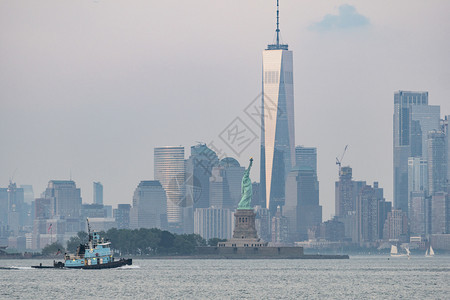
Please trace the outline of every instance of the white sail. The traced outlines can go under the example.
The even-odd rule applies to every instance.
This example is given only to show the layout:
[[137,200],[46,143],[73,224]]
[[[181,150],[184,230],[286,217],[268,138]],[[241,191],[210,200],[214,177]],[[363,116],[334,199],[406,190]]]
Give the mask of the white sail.
[[391,254],[397,254],[398,253],[397,246],[393,245],[391,247]]
[[431,245],[430,247],[430,251],[429,255],[432,256],[434,256],[434,251]]
[[429,256],[429,253],[427,248],[425,255],[425,256]]
[[405,248],[406,251],[408,256],[409,256],[411,252],[410,252],[409,248]]

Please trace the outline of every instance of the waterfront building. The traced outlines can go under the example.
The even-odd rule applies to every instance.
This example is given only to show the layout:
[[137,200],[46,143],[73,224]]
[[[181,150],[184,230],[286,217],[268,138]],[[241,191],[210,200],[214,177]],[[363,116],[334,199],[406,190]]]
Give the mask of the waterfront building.
[[425,191],[417,191],[415,192],[411,192],[408,216],[409,216],[410,232],[411,235],[425,235],[429,233],[427,223],[427,206],[428,200],[426,196]]
[[185,170],[184,147],[180,146],[169,146],[165,147],[158,147],[154,149],[154,176],[155,180],[158,180],[166,192],[167,204],[166,202],[167,211],[168,229],[177,233],[183,233],[183,205],[185,205]]
[[295,166],[301,168],[306,168],[304,167],[311,168],[317,175],[317,149],[316,147],[312,147],[296,146],[295,151]]
[[271,220],[270,213],[269,209],[265,208],[265,206],[261,206],[257,205],[258,206],[254,206],[255,218],[255,227],[257,231],[260,238],[266,241],[272,240],[271,239]]
[[382,238],[383,228],[389,212],[390,210],[391,203],[385,201],[383,194],[383,189],[378,187],[378,182],[374,182],[373,187],[369,185],[364,186],[358,194],[356,206],[358,227],[359,242],[361,246],[371,246],[378,240]]
[[209,207],[211,208],[197,208],[194,213],[194,233],[199,235],[205,239],[208,240],[212,238],[228,239],[232,237],[232,231],[234,227],[233,218],[234,220],[234,214],[231,209],[223,208]]
[[356,199],[361,189],[366,185],[366,181],[353,181],[352,176],[352,168],[348,166],[340,168],[339,174],[339,181],[335,183],[335,215],[339,217],[347,216],[351,212],[356,211]]
[[406,213],[400,210],[392,209],[392,211],[388,213],[388,216],[384,225],[383,234],[383,238],[386,240],[402,240],[406,241],[407,236],[408,232],[408,219]]
[[287,218],[289,225],[289,241],[294,242],[308,239],[308,229],[319,225],[322,221],[322,208],[319,204],[319,184],[316,173],[312,168],[306,167],[295,167],[288,175],[286,181],[286,198],[285,205],[283,209],[283,215]]
[[429,194],[432,195],[437,192],[447,192],[447,179],[448,165],[447,152],[446,137],[444,132],[440,131],[433,130],[428,133],[428,180]]
[[379,207],[378,210],[379,221],[378,219],[378,239],[381,240],[383,239],[383,235],[384,225],[387,219],[388,215],[392,210],[392,202],[383,199],[377,203]]
[[292,51],[288,50],[288,45],[280,43],[279,33],[278,10],[277,11],[277,19],[276,42],[267,46],[263,53],[263,85],[262,102],[261,125],[261,161],[260,174],[262,190],[262,198],[265,200],[266,206],[274,215],[278,206],[284,204],[285,181],[285,177],[295,163],[294,102],[293,73],[293,55]]
[[272,218],[272,233],[271,235],[272,239],[272,243],[276,245],[279,244],[283,244],[288,242],[289,236],[288,237],[289,231],[289,227],[288,219],[284,216],[282,214],[280,206],[277,207],[277,211],[275,214]]
[[394,94],[394,111],[393,134],[393,146],[394,164],[393,168],[394,174],[394,205],[396,209],[400,209],[404,212],[408,212],[408,157],[421,157],[425,159],[428,157],[428,132],[432,130],[437,130],[440,126],[440,107],[428,105],[428,92],[419,92],[399,91]]
[[131,229],[147,228],[149,229],[153,228],[166,229],[167,223],[167,201],[166,192],[159,181],[141,181],[135,190],[133,197],[133,206],[130,211],[130,225]]
[[433,248],[434,249],[439,250],[450,251],[450,234],[435,234],[431,235],[431,244]]
[[445,234],[450,233],[450,199],[449,195],[445,192],[435,192],[431,198],[431,234]]
[[113,210],[113,216],[117,224],[117,229],[129,229],[130,227],[130,215],[131,205],[129,204],[118,204],[118,208]]
[[323,240],[336,242],[341,241],[343,241],[345,237],[345,227],[343,222],[338,221],[336,217],[332,219],[324,222],[320,224],[318,237]]
[[103,205],[103,185],[99,182],[93,182],[93,203],[96,204]]

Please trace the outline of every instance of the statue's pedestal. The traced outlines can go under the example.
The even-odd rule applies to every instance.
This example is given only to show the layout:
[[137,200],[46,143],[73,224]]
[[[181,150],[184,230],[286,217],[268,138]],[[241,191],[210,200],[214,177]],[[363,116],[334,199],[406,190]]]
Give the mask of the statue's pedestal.
[[233,234],[233,238],[224,242],[218,244],[219,247],[263,247],[267,246],[267,242],[264,241],[259,238],[258,237],[255,225],[255,212],[251,209],[237,209],[234,215],[235,217],[235,226]]
[[235,217],[235,227],[233,233],[233,239],[241,239],[258,238],[257,233],[255,226],[255,217],[256,215],[253,209],[237,209],[234,215]]

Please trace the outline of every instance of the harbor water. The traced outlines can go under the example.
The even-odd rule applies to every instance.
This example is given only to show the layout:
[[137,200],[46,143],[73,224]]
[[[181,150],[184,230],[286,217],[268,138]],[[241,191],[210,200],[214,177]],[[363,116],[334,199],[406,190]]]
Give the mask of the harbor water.
[[450,256],[436,256],[432,258],[414,256],[410,259],[385,256],[351,256],[349,260],[215,260],[165,259],[133,260],[133,265],[115,269],[95,270],[37,269],[29,267],[41,263],[51,265],[53,261],[31,260],[0,260],[0,267],[13,269],[0,269],[0,299],[145,299],[160,298],[209,299],[213,298],[250,299],[262,298],[271,299],[296,299],[300,298],[313,299],[392,299],[405,298],[450,299]]

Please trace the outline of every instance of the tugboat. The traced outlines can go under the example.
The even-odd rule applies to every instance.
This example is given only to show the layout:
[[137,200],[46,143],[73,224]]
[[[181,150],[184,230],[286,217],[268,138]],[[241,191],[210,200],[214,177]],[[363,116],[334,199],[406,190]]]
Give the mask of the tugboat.
[[100,269],[115,268],[127,265],[132,265],[132,259],[126,259],[114,260],[114,258],[110,248],[110,242],[101,238],[98,233],[94,232],[91,234],[89,222],[87,219],[89,240],[85,245],[80,244],[75,255],[65,254],[65,262],[57,262],[55,260],[53,266],[42,266],[42,263],[38,266],[31,266],[34,268],[60,268],[83,269]]

